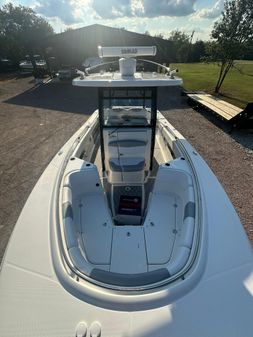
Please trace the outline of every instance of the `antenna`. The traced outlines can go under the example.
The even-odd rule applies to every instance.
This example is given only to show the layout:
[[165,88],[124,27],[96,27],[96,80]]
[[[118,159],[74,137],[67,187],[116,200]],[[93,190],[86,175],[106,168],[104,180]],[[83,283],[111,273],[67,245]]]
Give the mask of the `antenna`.
[[139,56],[155,56],[156,54],[156,46],[136,46],[116,47],[105,47],[99,46],[98,49],[98,53],[99,57],[120,57],[127,58]]
[[136,71],[136,61],[135,57],[138,56],[152,56],[156,55],[156,46],[137,46],[115,47],[105,47],[99,46],[98,49],[98,53],[99,57],[119,57],[119,67],[121,76],[124,77],[134,76],[134,75]]

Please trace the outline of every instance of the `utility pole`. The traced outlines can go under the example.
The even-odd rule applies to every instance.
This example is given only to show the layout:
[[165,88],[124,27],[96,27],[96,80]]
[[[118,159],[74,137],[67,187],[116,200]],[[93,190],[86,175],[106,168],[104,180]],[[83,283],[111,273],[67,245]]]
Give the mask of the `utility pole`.
[[193,30],[190,37],[189,41],[189,45],[187,57],[187,62],[189,62],[189,59],[191,50],[192,42],[195,32],[195,30]]

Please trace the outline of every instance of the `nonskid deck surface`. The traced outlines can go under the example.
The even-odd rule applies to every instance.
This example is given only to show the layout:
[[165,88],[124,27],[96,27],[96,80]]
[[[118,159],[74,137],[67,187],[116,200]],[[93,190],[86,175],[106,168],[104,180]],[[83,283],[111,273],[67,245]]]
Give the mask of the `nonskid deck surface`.
[[[145,190],[143,185],[111,186],[111,207],[110,209],[103,187],[98,182],[100,180],[96,166],[89,166],[87,170],[73,171],[66,176],[63,189],[63,219],[67,248],[73,262],[78,269],[92,277],[96,270],[96,277],[101,276],[101,272],[105,271],[120,275],[121,274],[139,275],[147,272],[151,273],[158,272],[154,279],[160,278],[160,272],[163,278],[176,273],[184,266],[189,257],[193,241],[195,222],[195,201],[192,180],[189,174],[178,168],[182,161],[176,158],[170,166],[160,165],[153,187],[147,196]],[[133,194],[140,193],[141,197],[147,199],[146,208],[143,207],[144,201],[142,200],[140,213],[130,215],[127,211],[135,209],[129,203],[129,194],[132,190]],[[118,187],[118,192],[123,194],[124,202],[123,213],[114,203],[113,192]],[[115,279],[116,284],[122,280]],[[133,198],[138,200],[137,195]]]
[[[180,226],[182,210],[182,204],[177,196],[172,195],[158,198],[154,201],[149,211],[149,215],[141,226],[135,225],[114,225],[109,218],[104,217],[106,210],[101,208],[102,204],[97,196],[82,197],[80,200],[79,215],[80,227],[85,252],[88,262],[101,269],[119,273],[141,273],[161,268],[162,265],[168,263],[170,258],[177,230]],[[164,211],[159,215],[156,210],[159,209]]]
[[[144,221],[146,214],[146,209],[157,171],[160,164],[166,162],[158,142],[156,140],[154,154],[153,169],[145,184],[126,185],[122,184],[118,185],[109,184],[106,178],[102,177],[103,185],[111,209],[111,213],[114,223],[104,223],[103,228],[101,225],[102,220],[98,214],[95,219],[93,214],[95,203],[99,201],[91,198],[86,202],[86,210],[83,214],[81,208],[80,219],[86,256],[89,262],[102,269],[113,272],[134,274],[135,273],[141,273],[158,269],[169,261],[175,237],[175,231],[178,226],[176,222],[180,219],[180,207],[176,208],[175,206],[178,202],[176,196],[170,195],[158,203],[164,202],[167,213],[164,220],[160,219],[156,221],[152,222],[150,218]],[[129,226],[128,221],[124,221],[124,215],[128,214],[127,210],[121,209],[123,220],[120,215],[115,215],[119,212],[120,204],[128,197],[136,199],[141,203],[139,210],[134,210],[136,216],[132,215]],[[100,147],[98,148],[94,163],[97,167],[100,174],[102,174],[101,155]],[[154,204],[151,211],[155,213],[156,206]],[[163,249],[157,249],[161,245]]]
[[[171,154],[165,153],[157,140],[155,151],[153,170],[147,174],[143,181],[138,183],[120,182],[114,183],[110,182],[106,171],[99,176],[97,167],[89,164],[87,170],[73,171],[65,177],[64,190],[64,219],[68,250],[78,269],[85,272],[88,267],[88,275],[110,279],[107,274],[101,276],[101,272],[108,272],[114,275],[141,275],[145,273],[151,273],[150,278],[156,280],[177,273],[186,262],[190,254],[193,238],[195,215],[195,209],[193,185],[191,175],[180,168],[185,166],[185,162],[179,159],[173,159]],[[99,164],[99,149],[94,162]],[[165,158],[167,163],[169,157],[172,164],[168,165],[164,164]],[[72,215],[68,210],[68,206],[73,210]],[[125,284],[125,278],[121,284]]]

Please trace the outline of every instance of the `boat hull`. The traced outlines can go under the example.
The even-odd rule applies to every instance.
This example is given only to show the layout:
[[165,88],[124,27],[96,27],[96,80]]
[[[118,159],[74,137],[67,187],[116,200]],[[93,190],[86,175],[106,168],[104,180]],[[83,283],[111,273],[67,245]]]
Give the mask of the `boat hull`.
[[16,225],[7,248],[2,264],[0,278],[0,336],[75,336],[77,327],[80,322],[85,322],[89,332],[97,321],[101,329],[101,336],[153,336],[245,336],[252,336],[253,286],[253,273],[252,250],[235,210],[217,179],[201,157],[191,145],[166,121],[167,128],[176,135],[178,144],[188,157],[193,166],[199,186],[202,205],[202,238],[193,271],[187,279],[147,292],[128,293],[117,291],[110,291],[87,282],[85,287],[66,273],[66,267],[60,253],[59,230],[57,225],[56,208],[58,188],[61,178],[60,173],[67,157],[71,152],[74,144],[79,142],[81,136],[94,121],[95,116],[91,116],[90,120],[60,149],[40,178],[29,197]]

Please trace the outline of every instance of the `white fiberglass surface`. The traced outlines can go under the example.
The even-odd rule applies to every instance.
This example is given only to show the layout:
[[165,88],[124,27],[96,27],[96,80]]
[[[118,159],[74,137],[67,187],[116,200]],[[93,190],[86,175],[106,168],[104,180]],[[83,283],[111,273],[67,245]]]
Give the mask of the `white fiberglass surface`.
[[192,245],[194,226],[194,215],[189,207],[189,203],[193,204],[194,200],[190,176],[181,170],[171,169],[163,164],[158,170],[157,176],[152,191],[143,197],[148,198],[147,207],[139,216],[123,215],[120,222],[117,213],[114,217],[109,205],[109,201],[100,183],[98,172],[95,166],[88,167],[87,170],[72,172],[65,178],[63,206],[66,242],[74,264],[78,260],[79,269],[85,273],[87,269],[97,268],[115,273],[128,274],[144,273],[166,267],[170,272],[170,263],[177,265],[172,269],[173,273],[180,269],[188,259]]
[[[149,130],[136,128],[128,132],[124,128],[120,130],[104,130],[105,163],[106,171],[102,172],[100,156],[101,152],[100,147],[94,147],[92,156],[94,164],[85,162],[81,158],[74,162],[70,161],[72,169],[67,170],[64,178],[62,198],[62,208],[63,224],[66,246],[70,260],[76,270],[85,275],[103,282],[103,277],[107,278],[104,283],[112,282],[108,275],[101,275],[101,270],[117,275],[141,275],[146,273],[151,275],[151,280],[166,278],[179,272],[186,264],[191,253],[193,242],[195,223],[195,193],[193,187],[193,180],[187,162],[179,158],[173,159],[170,147],[164,144],[165,140],[160,131],[158,131],[154,148],[153,169],[149,171],[150,165],[150,139]],[[121,160],[129,158],[129,163]],[[77,153],[84,153],[79,149]],[[120,285],[126,285],[125,281]]]
[[[177,230],[180,230],[182,222],[182,202],[178,196],[171,194],[160,194],[154,193],[151,197],[149,208],[140,226],[126,225],[117,225],[113,224],[112,216],[109,209],[107,199],[101,190],[93,191],[75,196],[75,193],[72,188],[72,201],[68,200],[73,210],[73,218],[70,225],[74,228],[74,233],[69,231],[69,218],[66,214],[65,225],[67,229],[66,235],[77,237],[76,245],[79,246],[85,260],[89,263],[97,267],[104,264],[105,269],[119,273],[138,273],[156,269],[169,262],[175,241]],[[69,250],[75,245],[72,240],[68,239]],[[73,186],[73,176],[73,172],[69,179],[71,186]],[[81,175],[78,176],[82,179]]]

